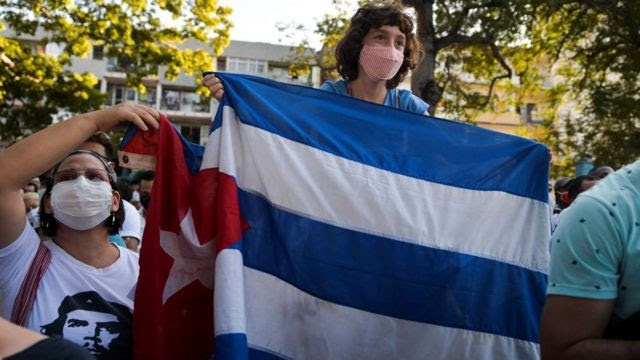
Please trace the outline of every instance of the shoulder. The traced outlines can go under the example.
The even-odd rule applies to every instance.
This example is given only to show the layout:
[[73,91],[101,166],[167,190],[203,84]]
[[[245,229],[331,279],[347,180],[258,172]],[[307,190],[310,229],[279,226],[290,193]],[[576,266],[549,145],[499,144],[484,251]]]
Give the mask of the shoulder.
[[120,230],[118,234],[123,237],[134,237],[141,240],[141,233],[140,228],[141,220],[141,216],[137,209],[133,205],[128,202],[123,200],[124,210],[125,214],[125,218]]
[[338,80],[334,82],[326,81],[325,81],[320,88],[322,90],[334,93],[340,94],[347,95],[347,84],[345,80]]
[[28,221],[26,221],[22,232],[16,240],[8,246],[0,249],[0,260],[5,257],[12,256],[22,253],[30,253],[34,252],[38,245],[40,241],[39,237],[35,231],[30,225]]
[[570,296],[595,299],[611,299],[616,297],[621,264],[628,243],[638,232],[627,225],[624,213],[627,206],[621,201],[620,192],[615,181],[604,181],[581,195],[559,216],[559,223],[551,239],[551,261],[549,294]]
[[125,247],[117,247],[120,252],[120,256],[123,257],[124,263],[126,263],[126,266],[135,268],[139,268],[139,254]]
[[427,103],[418,97],[413,94],[410,90],[402,89],[396,89],[398,95],[399,101],[399,105],[401,109],[421,114],[425,114],[429,107]]
[[130,215],[129,214],[134,212],[137,213],[138,211],[135,207],[134,205],[133,205],[129,202],[125,200],[122,200],[124,208],[124,211],[126,215]]

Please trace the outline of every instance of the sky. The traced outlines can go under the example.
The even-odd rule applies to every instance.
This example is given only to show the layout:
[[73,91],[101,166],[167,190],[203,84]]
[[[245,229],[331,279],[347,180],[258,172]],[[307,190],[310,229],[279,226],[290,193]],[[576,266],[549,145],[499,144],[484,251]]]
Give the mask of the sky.
[[[331,0],[221,0],[219,4],[233,7],[233,12],[231,17],[234,27],[231,31],[231,39],[249,41],[288,45],[296,45],[305,38],[309,40],[314,47],[318,48],[320,44],[320,37],[314,34],[315,23],[328,13],[338,13],[334,9]],[[292,24],[290,23],[302,24],[308,31],[293,31],[294,37],[288,37],[285,33],[278,31],[277,24]],[[355,12],[357,2],[353,0],[352,8]]]

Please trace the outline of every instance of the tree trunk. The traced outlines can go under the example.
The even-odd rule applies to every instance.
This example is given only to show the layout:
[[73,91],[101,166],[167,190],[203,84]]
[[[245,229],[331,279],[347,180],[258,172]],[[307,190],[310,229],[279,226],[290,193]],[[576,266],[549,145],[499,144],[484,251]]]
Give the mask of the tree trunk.
[[436,82],[435,76],[436,56],[436,51],[435,44],[436,36],[433,20],[433,0],[423,0],[421,1],[404,1],[405,5],[411,6],[415,8],[417,16],[417,36],[425,50],[425,55],[423,59],[412,72],[411,79],[411,88],[413,93],[423,99],[429,104],[429,112],[432,116],[435,112],[435,107],[441,98],[442,94],[442,89]]

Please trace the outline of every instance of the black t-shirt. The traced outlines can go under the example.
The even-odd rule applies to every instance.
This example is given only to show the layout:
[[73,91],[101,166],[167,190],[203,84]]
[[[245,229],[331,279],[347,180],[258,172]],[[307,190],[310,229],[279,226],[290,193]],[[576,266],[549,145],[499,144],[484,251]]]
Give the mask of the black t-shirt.
[[69,341],[59,338],[47,338],[36,343],[24,350],[11,356],[5,358],[5,360],[80,360],[91,360],[95,359],[87,350]]

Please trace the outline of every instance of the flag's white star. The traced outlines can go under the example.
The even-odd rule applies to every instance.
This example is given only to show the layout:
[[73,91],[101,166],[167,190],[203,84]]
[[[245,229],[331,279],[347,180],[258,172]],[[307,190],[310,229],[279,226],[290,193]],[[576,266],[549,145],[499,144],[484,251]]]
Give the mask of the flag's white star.
[[163,304],[174,294],[197,279],[207,288],[212,288],[214,281],[214,264],[215,254],[214,241],[212,240],[201,246],[198,240],[192,218],[191,209],[189,211],[180,224],[181,231],[180,235],[170,232],[160,230],[160,244],[163,250],[174,259],[174,262],[164,287],[163,296]]

